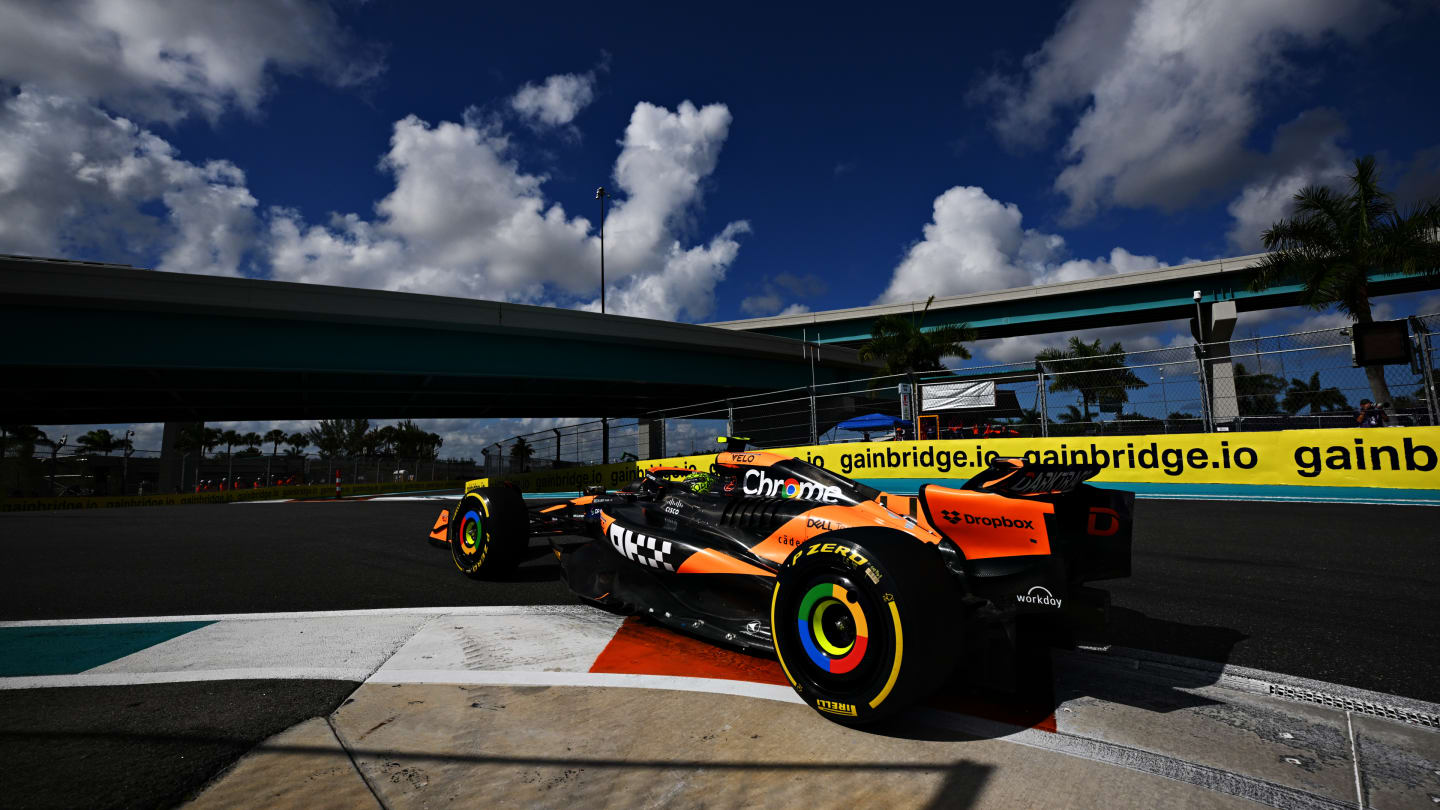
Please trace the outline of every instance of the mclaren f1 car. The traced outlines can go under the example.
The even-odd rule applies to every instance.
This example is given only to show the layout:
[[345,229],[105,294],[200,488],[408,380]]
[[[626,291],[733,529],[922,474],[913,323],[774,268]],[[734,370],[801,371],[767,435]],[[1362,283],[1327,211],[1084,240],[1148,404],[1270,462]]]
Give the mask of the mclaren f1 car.
[[454,563],[465,575],[482,579],[500,576],[524,557],[532,536],[582,535],[590,541],[551,545],[567,585],[584,600],[621,612],[644,614],[665,625],[723,644],[774,657],[804,701],[838,722],[857,725],[878,720],[932,694],[955,669],[968,636],[998,627],[1012,636],[1015,624],[1040,618],[1055,626],[1093,626],[1102,621],[1109,595],[1084,583],[1129,575],[1133,494],[1084,484],[1098,467],[1033,464],[1001,457],[958,489],[926,483],[912,496],[886,493],[789,454],[746,449],[743,440],[730,439],[708,471],[658,467],[619,491],[590,490],[572,498],[528,503],[513,486],[488,486],[468,491],[431,536],[449,545]]

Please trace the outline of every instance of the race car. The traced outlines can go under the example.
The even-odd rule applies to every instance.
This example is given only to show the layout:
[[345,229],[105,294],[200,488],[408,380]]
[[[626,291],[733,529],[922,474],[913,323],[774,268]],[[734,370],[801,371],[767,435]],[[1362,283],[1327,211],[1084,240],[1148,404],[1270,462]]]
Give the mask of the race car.
[[1103,620],[1109,594],[1083,583],[1129,576],[1134,494],[1086,485],[1097,466],[1031,464],[1017,458],[998,458],[959,488],[923,484],[915,497],[886,493],[789,454],[747,449],[744,439],[722,438],[727,445],[707,471],[659,467],[617,492],[592,489],[574,498],[530,504],[511,486],[473,488],[437,524],[431,538],[446,541],[458,570],[476,579],[502,576],[524,556],[532,536],[584,535],[588,542],[551,545],[567,585],[582,599],[620,612],[637,613],[690,634],[778,659],[785,676],[804,701],[836,722],[855,726],[880,720],[934,693],[955,669],[967,636],[991,627],[1009,632],[1028,617],[1048,617],[1058,626],[1093,625]]

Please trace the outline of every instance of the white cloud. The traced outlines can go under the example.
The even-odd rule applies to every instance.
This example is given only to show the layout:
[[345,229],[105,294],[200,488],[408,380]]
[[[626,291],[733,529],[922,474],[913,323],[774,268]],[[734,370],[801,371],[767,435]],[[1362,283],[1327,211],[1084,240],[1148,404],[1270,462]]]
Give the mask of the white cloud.
[[228,275],[238,274],[255,230],[255,200],[246,187],[244,173],[228,161],[188,162],[165,140],[126,119],[112,116],[86,103],[27,89],[9,96],[0,108],[0,251],[42,255],[64,255],[77,249],[150,263],[163,270]]
[[0,79],[82,99],[100,102],[141,120],[174,123],[195,112],[213,119],[232,106],[254,113],[268,90],[268,73],[311,71],[330,83],[347,87],[374,77],[383,68],[374,51],[352,43],[329,3],[300,0],[250,0],[240,3],[213,3],[184,0],[41,0],[0,4]]
[[1022,214],[1016,205],[991,199],[980,187],[953,187],[935,199],[932,220],[923,227],[924,239],[912,245],[893,275],[890,284],[876,302],[889,303],[925,300],[930,295],[944,296],[1074,280],[1166,266],[1154,256],[1138,256],[1118,247],[1108,256],[1092,260],[1064,259],[1066,241],[1060,236],[1022,227]]
[[1134,3],[1082,0],[1064,16],[1050,39],[1025,61],[1025,75],[1015,79],[993,78],[982,86],[981,93],[1001,100],[993,125],[1000,137],[1015,145],[1033,144],[1050,126],[1058,109],[1085,108],[1062,150],[1068,164],[1055,181],[1055,188],[1069,198],[1068,220],[1078,222],[1111,205],[1177,210],[1203,194],[1225,191],[1249,173],[1257,157],[1244,146],[1259,115],[1258,92],[1288,78],[1287,55],[1299,49],[1320,47],[1340,39],[1356,42],[1392,17],[1392,7],[1355,0],[1278,0],[1261,3],[1213,3],[1200,0],[1142,0]]
[[1304,186],[1323,185],[1343,190],[1348,170],[1346,155],[1337,143],[1347,127],[1334,110],[1321,108],[1304,112],[1296,119],[1278,128],[1272,149],[1257,177],[1247,184],[1226,209],[1235,221],[1226,236],[1233,250],[1242,254],[1262,250],[1261,234],[1278,220],[1291,216],[1294,196]]
[[786,296],[805,298],[821,295],[828,289],[828,285],[819,276],[812,274],[799,275],[791,273],[781,273],[771,277],[767,277],[762,286],[762,292],[742,299],[740,306],[742,311],[750,315],[761,316],[802,314],[812,310],[807,304],[797,302],[786,305],[785,300]]
[[[1062,348],[1072,335],[1090,343],[1099,339],[1105,348],[1118,340],[1129,354],[1177,346],[1191,346],[1188,323],[1184,320],[1094,329],[1080,333],[1066,332],[1018,336],[978,341],[970,346],[974,360],[963,365],[969,366],[978,363],[1031,363],[1039,352],[1047,348]],[[1168,353],[1147,359],[1145,355],[1131,355],[1127,362],[1141,364],[1168,361],[1173,357]]]
[[[328,226],[308,225],[294,211],[274,210],[270,230],[270,258],[275,277],[289,280],[447,294],[545,304],[569,303],[598,311],[599,299],[585,300],[598,283],[598,239],[588,218],[568,217],[561,205],[547,203],[541,188],[546,177],[524,173],[511,155],[510,142],[500,125],[471,110],[462,121],[430,125],[412,115],[397,123],[381,167],[395,176],[395,189],[377,204],[374,222],[353,214],[333,216]],[[606,222],[607,312],[665,319],[703,318],[713,309],[714,289],[738,254],[739,236],[750,229],[745,221],[731,223],[706,243],[687,247],[682,240],[686,217],[700,201],[704,180],[713,172],[731,120],[727,107],[717,104],[699,108],[685,101],[674,112],[642,101],[634,109],[614,169],[619,195]]]
[[549,76],[541,85],[526,83],[510,100],[511,107],[527,122],[540,127],[556,127],[570,124],[582,109],[590,104],[594,98],[595,73],[589,72],[584,74],[560,74]]

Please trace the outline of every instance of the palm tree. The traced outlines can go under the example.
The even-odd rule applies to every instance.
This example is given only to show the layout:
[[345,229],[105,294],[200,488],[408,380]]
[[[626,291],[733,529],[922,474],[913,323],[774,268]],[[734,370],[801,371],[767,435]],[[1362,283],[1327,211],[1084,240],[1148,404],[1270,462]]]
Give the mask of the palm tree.
[[876,319],[872,325],[871,339],[859,349],[859,359],[864,360],[882,360],[887,374],[896,374],[943,370],[942,357],[971,358],[970,352],[963,346],[963,342],[975,340],[975,333],[966,325],[946,325],[927,330],[922,325],[934,298],[930,296],[919,316],[887,315]]
[[297,432],[287,435],[283,441],[287,444],[287,456],[303,456],[305,450],[311,443],[309,438],[305,433]]
[[1069,423],[1090,422],[1088,414],[1082,414],[1079,408],[1072,404],[1066,406],[1066,411],[1058,416],[1060,423]]
[[108,456],[118,445],[116,438],[108,429],[94,429],[77,439],[77,445],[90,453],[103,453]]
[[1089,408],[1092,402],[1119,405],[1128,401],[1127,391],[1149,386],[1125,366],[1125,351],[1118,341],[1102,351],[1100,339],[1088,344],[1073,336],[1068,339],[1067,348],[1048,348],[1035,355],[1037,362],[1055,366],[1044,370],[1052,376],[1049,392],[1077,391],[1081,396],[1083,422],[1091,420]]
[[[1370,272],[1397,271],[1411,275],[1440,273],[1440,199],[1427,200],[1406,214],[1398,211],[1392,198],[1379,187],[1379,174],[1372,155],[1357,159],[1349,179],[1349,193],[1342,194],[1322,186],[1306,186],[1295,195],[1294,218],[1277,222],[1261,236],[1268,254],[1257,269],[1249,287],[1259,291],[1279,284],[1299,282],[1301,303],[1319,311],[1333,305],[1359,323],[1373,322],[1368,284]],[[1374,399],[1379,403],[1391,400],[1382,365],[1364,367]]]
[[233,489],[233,479],[232,475],[233,471],[233,447],[242,443],[242,436],[236,431],[232,429],[224,430],[220,435],[219,442],[226,444],[227,466],[227,473],[225,484],[225,489]]
[[272,483],[271,472],[271,465],[278,452],[279,445],[286,440],[287,436],[286,432],[277,428],[273,428],[264,434],[263,442],[272,444],[272,455],[267,459],[266,468],[266,485],[268,486]]
[[1334,387],[1322,388],[1319,373],[1315,371],[1308,382],[1296,378],[1292,379],[1281,405],[1287,413],[1294,415],[1308,406],[1311,414],[1348,409],[1349,405],[1347,399],[1339,389]]
[[510,456],[512,460],[512,467],[515,462],[519,463],[521,472],[526,472],[528,461],[534,454],[534,448],[529,445],[523,437],[516,439],[515,444],[511,446]]
[[1238,402],[1238,411],[1241,416],[1274,415],[1281,411],[1276,396],[1286,390],[1285,379],[1261,371],[1249,372],[1243,364],[1237,363],[1234,368],[1234,385]]

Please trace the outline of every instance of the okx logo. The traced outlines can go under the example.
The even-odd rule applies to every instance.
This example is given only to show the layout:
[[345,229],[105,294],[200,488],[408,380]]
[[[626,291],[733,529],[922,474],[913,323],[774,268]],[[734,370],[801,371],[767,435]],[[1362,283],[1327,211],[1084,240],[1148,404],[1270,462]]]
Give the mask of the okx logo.
[[673,546],[670,541],[658,541],[653,537],[622,528],[618,523],[612,523],[607,536],[618,553],[630,560],[641,565],[673,572],[675,567],[667,560]]

